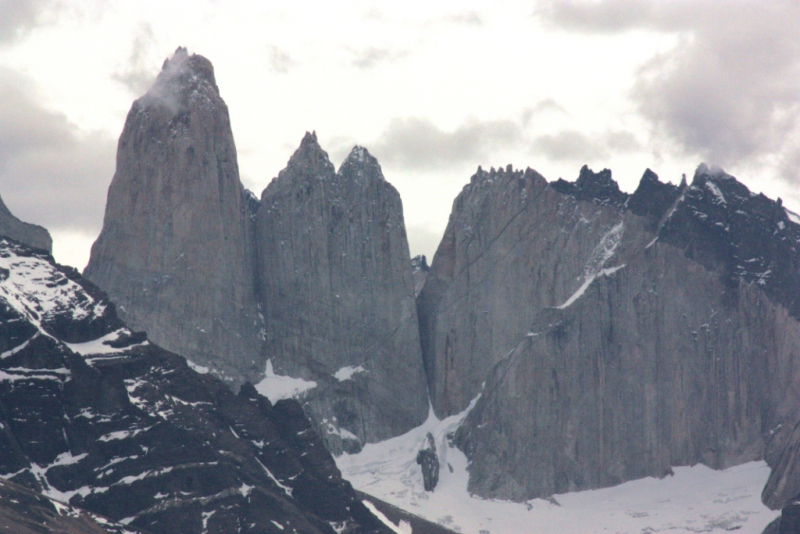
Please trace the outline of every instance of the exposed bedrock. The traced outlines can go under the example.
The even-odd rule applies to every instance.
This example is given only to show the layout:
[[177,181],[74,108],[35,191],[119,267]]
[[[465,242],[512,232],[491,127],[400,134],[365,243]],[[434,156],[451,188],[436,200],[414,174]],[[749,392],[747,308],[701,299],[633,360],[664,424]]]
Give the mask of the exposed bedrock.
[[384,178],[378,163],[363,147],[355,147],[337,173],[313,134],[307,134],[286,167],[263,192],[257,218],[259,291],[264,313],[267,352],[276,372],[318,382],[305,398],[306,406],[333,452],[360,447],[359,443],[378,441],[400,434],[424,422],[428,407],[414,295],[414,286],[400,196]]
[[227,107],[219,95],[211,63],[202,56],[190,55],[182,47],[168,60],[153,87],[132,105],[118,144],[116,173],[109,189],[103,229],[94,246],[84,275],[104,289],[118,306],[119,313],[134,330],[146,330],[152,341],[209,368],[233,383],[256,379],[262,372],[260,325],[255,294],[253,231],[248,196],[240,182],[236,154]]
[[522,500],[558,492],[606,486],[645,476],[661,476],[673,466],[700,462],[718,468],[765,457],[773,465],[776,491],[765,489],[765,502],[777,509],[798,493],[794,464],[796,441],[786,435],[797,420],[800,344],[800,330],[795,311],[800,230],[780,204],[750,192],[729,175],[700,166],[691,186],[664,184],[648,170],[634,195],[621,194],[607,171],[593,173],[584,167],[578,181],[549,184],[533,171],[479,171],[456,200],[450,222],[418,301],[424,356],[434,408],[441,417],[460,411],[478,394],[482,396],[456,435],[458,444],[470,459],[470,491],[485,497]]
[[52,239],[48,231],[44,228],[40,226],[23,222],[13,215],[0,197],[0,235],[4,235],[31,247],[52,252]]

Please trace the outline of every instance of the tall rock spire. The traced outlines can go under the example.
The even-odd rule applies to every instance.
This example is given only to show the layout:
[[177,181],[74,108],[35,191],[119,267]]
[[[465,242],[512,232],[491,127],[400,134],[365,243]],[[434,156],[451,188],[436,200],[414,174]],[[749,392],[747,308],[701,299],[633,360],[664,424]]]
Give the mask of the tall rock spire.
[[131,107],[118,146],[116,172],[109,190],[103,229],[93,247],[84,275],[107,291],[131,328],[146,330],[153,341],[238,382],[256,378],[262,367],[257,361],[260,348],[258,317],[254,285],[254,256],[249,195],[240,183],[237,159],[227,107],[218,92],[211,63],[200,55],[189,55],[185,48],[180,48],[166,61],[153,87]]
[[383,177],[377,160],[361,147],[355,147],[336,174],[325,152],[320,147],[314,134],[307,134],[286,167],[264,191],[258,215],[259,285],[265,320],[266,352],[277,372],[317,383],[305,396],[306,408],[332,452],[360,449],[360,444],[382,440],[405,432],[422,423],[429,412],[421,354],[410,258],[399,194]]

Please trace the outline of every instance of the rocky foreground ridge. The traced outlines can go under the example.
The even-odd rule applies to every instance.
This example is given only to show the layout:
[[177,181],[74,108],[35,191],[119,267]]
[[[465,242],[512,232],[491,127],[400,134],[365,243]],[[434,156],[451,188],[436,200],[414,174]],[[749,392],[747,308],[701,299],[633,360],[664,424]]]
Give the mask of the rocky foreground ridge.
[[[0,516],[6,525],[43,525],[75,532],[229,533],[234,532],[389,532],[359,500],[349,483],[342,479],[333,459],[295,400],[284,400],[273,405],[248,384],[236,396],[221,380],[191,370],[184,359],[151,343],[144,333],[130,331],[116,315],[114,306],[102,292],[70,268],[55,265],[49,255],[2,236],[0,246],[0,478],[42,493],[46,498],[28,495],[32,507],[20,507],[9,501],[0,503]],[[17,490],[1,482],[0,495]],[[54,504],[51,499],[72,505]]]
[[356,147],[337,172],[313,134],[307,134],[287,165],[257,199],[241,186],[227,108],[219,95],[210,61],[180,48],[165,64],[154,86],[132,106],[119,142],[116,173],[110,187],[103,229],[94,246],[84,275],[107,291],[132,329],[145,330],[156,343],[183,355],[237,387],[245,381],[258,382],[268,370],[278,376],[290,375],[314,386],[307,390],[305,408],[331,451],[357,451],[364,444],[400,434],[422,423],[428,411],[412,276],[408,269],[409,254],[399,193],[383,178],[378,162],[363,148]]

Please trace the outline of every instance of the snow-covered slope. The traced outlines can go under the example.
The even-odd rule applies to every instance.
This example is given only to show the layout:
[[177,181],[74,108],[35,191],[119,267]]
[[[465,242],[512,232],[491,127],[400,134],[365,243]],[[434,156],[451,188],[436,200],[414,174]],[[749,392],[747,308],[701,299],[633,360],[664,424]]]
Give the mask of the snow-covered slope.
[[[34,250],[0,235],[0,479],[32,489],[43,508],[34,519],[27,506],[9,505],[0,487],[0,532],[27,533],[14,526],[19,518],[37,526],[32,532],[86,533],[60,528],[75,508],[137,530],[167,534],[227,534],[235,532],[371,533],[390,532],[366,508],[338,470],[297,402],[285,400],[273,405],[248,384],[236,396],[226,385],[209,374],[198,374],[180,357],[148,341],[144,333],[127,330],[106,295],[72,269],[56,265],[46,251]],[[87,532],[115,532],[104,526]]]
[[[467,534],[527,534],[574,533],[579,534],[606,533],[631,534],[665,532],[724,532],[734,530],[740,534],[759,534],[781,512],[771,511],[761,503],[760,494],[770,470],[764,462],[751,462],[720,472],[701,465],[674,468],[674,475],[662,479],[646,478],[603,489],[556,495],[549,499],[537,499],[522,503],[480,499],[467,493],[468,469],[466,456],[449,443],[455,430],[465,416],[465,412],[440,421],[432,413],[425,424],[402,436],[376,444],[367,445],[359,454],[339,456],[336,464],[357,489],[453,530]],[[433,492],[424,492],[421,469],[415,460],[417,452],[426,440],[428,431],[435,437],[441,467],[439,483]]]

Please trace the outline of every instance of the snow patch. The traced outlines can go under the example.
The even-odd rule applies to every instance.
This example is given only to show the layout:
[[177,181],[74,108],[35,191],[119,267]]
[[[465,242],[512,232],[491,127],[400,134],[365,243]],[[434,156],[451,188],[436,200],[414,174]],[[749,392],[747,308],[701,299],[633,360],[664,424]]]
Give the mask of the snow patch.
[[558,309],[564,309],[568,307],[581,297],[594,280],[602,276],[607,276],[624,267],[624,264],[616,267],[606,269],[604,266],[614,255],[622,240],[624,228],[624,221],[620,221],[602,236],[599,242],[590,255],[584,268],[583,283],[562,305],[555,307]]
[[618,266],[601,270],[597,273],[586,279],[580,288],[566,301],[561,305],[556,307],[558,309],[564,309],[570,306],[583,295],[588,287],[598,278],[604,276],[608,276],[625,267],[626,263]]
[[287,486],[279,481],[263,463],[256,457],[256,460],[268,476],[279,488],[283,489],[286,494],[290,497],[292,497],[293,488]]
[[363,500],[362,502],[369,511],[385,525],[396,534],[412,534],[411,525],[406,521],[401,520],[399,525],[396,525],[377,509],[374,504],[367,500]]
[[307,391],[317,386],[316,381],[308,381],[298,378],[276,375],[274,372],[272,363],[270,358],[266,363],[265,378],[254,386],[258,392],[266,397],[273,403],[286,398],[300,397]]
[[727,203],[725,198],[721,191],[716,184],[709,180],[710,181],[706,181],[706,186],[712,193],[715,197],[718,204],[726,205]]
[[37,333],[23,343],[14,348],[4,352],[0,354],[0,359],[4,359],[18,353],[19,352],[27,347],[30,342],[37,337],[38,337],[38,333]]
[[210,372],[210,368],[196,364],[187,358],[186,361],[189,367],[196,372],[200,374],[207,374]]
[[129,329],[122,328],[94,340],[82,343],[63,343],[72,351],[83,356],[96,355],[109,355],[122,353],[133,347],[147,345],[148,341],[120,348],[111,347],[108,343],[118,340],[123,335],[130,335]]
[[785,211],[787,216],[790,221],[796,224],[800,224],[800,215],[790,210],[784,208]]
[[356,366],[347,366],[340,369],[333,375],[340,382],[352,379],[355,374],[361,373],[365,373],[366,371],[362,365]]
[[102,316],[106,308],[105,304],[96,301],[78,284],[59,271],[45,259],[15,254],[15,246],[4,239],[0,240],[6,247],[0,253],[0,268],[9,271],[8,276],[0,282],[0,297],[6,301],[8,305],[45,333],[41,326],[42,322],[61,313],[70,314],[74,320],[81,320],[92,316],[97,317]]

